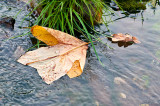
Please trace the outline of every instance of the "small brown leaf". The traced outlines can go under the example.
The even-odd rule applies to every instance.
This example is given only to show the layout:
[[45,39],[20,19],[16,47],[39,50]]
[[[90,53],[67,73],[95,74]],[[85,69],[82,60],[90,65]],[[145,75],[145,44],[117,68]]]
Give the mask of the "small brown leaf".
[[112,37],[112,41],[115,42],[120,42],[118,41],[124,42],[128,42],[141,43],[136,37],[129,35],[131,34],[125,34],[120,33],[111,35]]

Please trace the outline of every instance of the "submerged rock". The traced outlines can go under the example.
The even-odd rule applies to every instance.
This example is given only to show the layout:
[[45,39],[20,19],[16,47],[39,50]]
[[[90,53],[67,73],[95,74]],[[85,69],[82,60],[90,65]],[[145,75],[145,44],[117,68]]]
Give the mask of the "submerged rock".
[[114,79],[114,83],[117,84],[127,84],[127,82],[123,79],[120,77],[115,77]]
[[1,25],[7,28],[11,28],[14,29],[15,19],[11,17],[6,17],[4,18],[0,18],[0,25]]
[[124,99],[126,99],[126,95],[124,93],[120,93],[120,97]]

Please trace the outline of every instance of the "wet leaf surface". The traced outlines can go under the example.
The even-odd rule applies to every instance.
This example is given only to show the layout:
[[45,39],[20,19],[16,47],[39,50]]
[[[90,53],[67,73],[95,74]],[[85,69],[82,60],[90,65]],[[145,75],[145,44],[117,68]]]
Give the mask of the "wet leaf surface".
[[37,38],[42,41],[44,42],[51,47],[42,47],[36,50],[28,52],[18,59],[18,63],[19,62],[25,65],[28,65],[32,67],[36,68],[39,74],[42,78],[47,84],[51,84],[54,81],[58,79],[66,74],[71,78],[77,77],[77,76],[81,75],[85,64],[87,46],[87,43],[84,42],[66,33],[56,30],[39,26],[33,26],[31,29],[32,34]]

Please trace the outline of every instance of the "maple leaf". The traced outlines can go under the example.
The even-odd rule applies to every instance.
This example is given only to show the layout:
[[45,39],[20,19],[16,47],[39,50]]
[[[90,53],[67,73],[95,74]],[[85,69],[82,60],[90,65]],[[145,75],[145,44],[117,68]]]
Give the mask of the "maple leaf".
[[82,74],[85,63],[86,56],[86,52],[88,48],[87,43],[80,40],[66,33],[56,30],[49,28],[36,25],[31,28],[31,31],[33,35],[34,36],[45,43],[51,47],[42,47],[38,49],[31,51],[28,52],[19,58],[17,61],[25,65],[28,65],[32,67],[36,68],[39,74],[42,78],[47,84],[51,84],[54,81],[58,79],[66,74],[71,78],[77,77],[78,76]]
[[113,37],[111,38],[113,42],[119,42],[117,41],[127,42],[140,43],[142,43],[135,37],[130,35],[130,34],[125,34],[119,33],[111,35]]

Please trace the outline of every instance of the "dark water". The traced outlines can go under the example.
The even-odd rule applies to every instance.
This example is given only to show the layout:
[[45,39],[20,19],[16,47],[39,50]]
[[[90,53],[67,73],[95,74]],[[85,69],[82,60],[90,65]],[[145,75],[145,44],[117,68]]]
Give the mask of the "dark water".
[[[137,37],[141,42],[141,44],[134,44],[125,48],[112,43],[106,39],[102,36],[99,37],[102,38],[103,42],[107,42],[109,46],[113,47],[115,49],[109,49],[106,45],[99,43],[95,43],[95,45],[101,60],[104,65],[102,66],[97,59],[92,48],[89,49],[85,67],[84,72],[81,76],[73,79],[70,79],[66,76],[63,77],[49,85],[43,82],[36,70],[30,67],[19,64],[16,60],[22,52],[32,46],[31,42],[28,36],[25,36],[3,42],[1,40],[26,33],[26,29],[20,29],[21,20],[26,16],[24,15],[28,13],[24,7],[21,13],[16,20],[15,26],[13,30],[0,25],[0,105],[11,106],[27,105],[40,106],[109,106],[137,106],[141,104],[155,104],[160,105],[160,36],[160,6],[157,5],[156,9],[152,9],[148,2],[146,10],[136,14],[131,14],[127,17],[119,12],[115,12],[120,16],[111,16],[114,21],[108,25],[111,33],[128,33],[132,35]],[[13,2],[6,2],[0,1],[0,17],[4,17],[9,16],[14,17],[15,15],[24,5],[23,3]],[[108,35],[107,28],[103,25],[96,29]],[[27,26],[30,24],[27,18],[22,25]],[[110,18],[106,17],[108,20]]]

